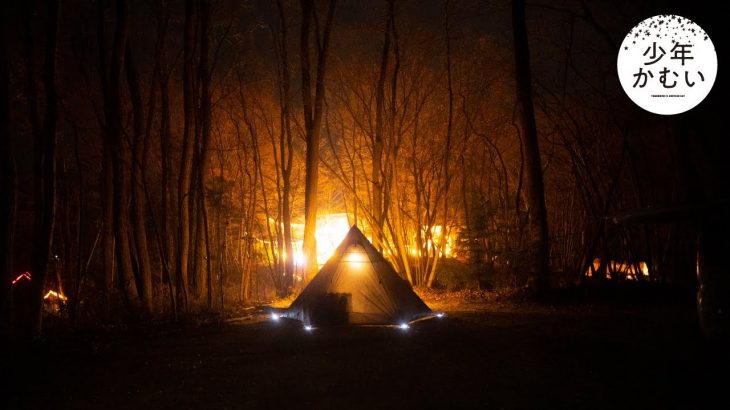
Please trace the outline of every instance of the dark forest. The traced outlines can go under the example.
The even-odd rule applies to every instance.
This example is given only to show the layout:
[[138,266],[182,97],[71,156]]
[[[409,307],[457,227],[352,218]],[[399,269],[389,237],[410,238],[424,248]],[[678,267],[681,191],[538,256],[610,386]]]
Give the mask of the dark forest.
[[[0,78],[0,332],[15,392],[9,396],[11,408],[36,408],[58,396],[71,408],[120,407],[293,407],[302,396],[306,407],[340,407],[374,389],[361,407],[445,405],[514,408],[535,407],[700,406],[690,398],[710,382],[701,377],[690,382],[672,372],[712,374],[728,336],[730,277],[727,266],[730,184],[726,125],[725,10],[694,2],[467,0],[28,0],[3,4]],[[616,66],[624,35],[646,17],[679,14],[700,25],[713,40],[720,70],[711,92],[697,107],[677,115],[657,115],[636,106],[621,87]],[[364,260],[400,316],[360,322],[358,292],[383,305],[353,277]],[[380,368],[394,373],[400,393],[389,393],[383,382],[343,387],[360,376],[326,361],[329,355],[378,379]],[[573,391],[547,386],[487,358],[501,351],[535,378],[560,373]],[[296,389],[277,395],[274,384],[279,372],[299,372],[314,362],[305,393]],[[101,371],[98,362],[117,363],[121,377],[118,388],[84,384]],[[622,379],[630,384],[632,370],[652,382],[632,403],[629,392],[613,395]],[[151,346],[146,362],[150,377],[125,361]],[[328,275],[354,289],[315,292]],[[226,373],[253,383],[240,401]],[[189,382],[157,395],[155,377]],[[342,384],[316,395],[317,385],[343,371]],[[272,357],[246,362],[233,345]],[[189,357],[201,358],[202,376],[186,375]],[[667,371],[653,365],[664,357],[683,357]],[[367,365],[360,359],[384,350],[391,352]],[[503,387],[481,395],[479,380]],[[585,377],[583,363],[595,363],[597,373]],[[236,370],[205,347],[247,370]],[[685,389],[677,403],[669,392]],[[405,317],[410,305],[424,311]],[[397,367],[399,355],[411,365]],[[425,376],[430,359],[435,373]]]

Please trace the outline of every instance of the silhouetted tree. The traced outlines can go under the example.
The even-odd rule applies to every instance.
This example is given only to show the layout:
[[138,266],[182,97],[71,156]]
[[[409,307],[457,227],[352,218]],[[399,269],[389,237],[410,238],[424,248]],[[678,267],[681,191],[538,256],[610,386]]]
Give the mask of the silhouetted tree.
[[13,249],[15,226],[16,195],[15,180],[15,165],[10,123],[10,82],[8,42],[7,32],[9,20],[7,10],[0,14],[0,343],[10,334],[11,300],[11,287],[13,268]]
[[[324,108],[325,78],[330,36],[335,8],[336,0],[330,0],[322,33],[320,34],[316,8],[312,0],[301,0],[302,17],[300,47],[302,83],[302,95],[306,146],[305,215],[305,222],[303,248],[306,260],[306,269],[309,279],[317,272],[317,249],[315,233],[317,220],[318,170],[320,157],[319,152],[322,113]],[[312,44],[312,36],[314,36],[316,64],[314,72],[311,64],[310,51]],[[312,93],[312,77],[314,77],[314,93]]]
[[531,266],[533,278],[533,285],[538,292],[544,291],[548,284],[549,266],[548,261],[549,251],[547,213],[546,209],[541,159],[532,96],[532,80],[530,68],[530,59],[525,12],[525,0],[512,0],[512,14],[515,60],[515,77],[517,89],[519,123],[521,131],[527,169],[527,198],[529,206],[529,213],[532,260]]
[[[58,35],[60,2],[56,0],[46,2],[47,18],[45,32],[44,59],[42,79],[44,92],[43,99],[43,124],[38,124],[34,142],[35,166],[34,207],[35,205],[33,252],[33,265],[31,285],[32,295],[29,325],[31,337],[40,337],[42,327],[44,286],[48,270],[48,263],[52,255],[56,205],[56,150],[58,118],[58,96],[56,86],[57,47]],[[35,68],[32,64],[27,71],[30,81],[34,81]],[[31,98],[30,103],[34,106],[40,102]],[[32,21],[27,21],[28,26],[32,25]],[[28,20],[32,17],[27,15]],[[31,50],[36,48],[31,46]]]

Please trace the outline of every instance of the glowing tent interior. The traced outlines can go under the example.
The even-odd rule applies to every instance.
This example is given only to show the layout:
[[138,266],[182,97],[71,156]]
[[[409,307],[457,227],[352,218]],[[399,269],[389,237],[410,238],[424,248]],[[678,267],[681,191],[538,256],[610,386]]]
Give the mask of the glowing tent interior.
[[352,324],[404,325],[416,319],[431,315],[432,311],[415,293],[408,282],[401,278],[390,264],[354,224],[330,259],[323,266],[308,285],[281,316],[302,321],[307,326]]

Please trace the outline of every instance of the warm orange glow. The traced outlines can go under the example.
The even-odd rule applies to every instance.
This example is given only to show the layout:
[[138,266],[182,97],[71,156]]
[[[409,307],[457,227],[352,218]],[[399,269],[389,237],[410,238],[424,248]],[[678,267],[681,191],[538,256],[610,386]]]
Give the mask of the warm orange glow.
[[323,265],[332,255],[338,246],[346,236],[350,228],[348,218],[344,212],[339,214],[333,214],[325,215],[318,219],[317,223],[317,227],[315,235],[317,243],[317,261],[319,265]]
[[[346,213],[338,213],[334,214],[328,214],[319,216],[317,220],[317,228],[315,233],[315,237],[317,242],[317,262],[320,267],[332,256],[337,247],[347,234],[350,228],[349,221]],[[292,223],[292,234],[295,239],[292,240],[292,244],[294,256],[294,264],[299,267],[305,266],[306,260],[303,250],[303,236],[304,224]],[[287,255],[283,255],[285,260]]]
[[347,263],[352,268],[358,270],[364,267],[364,263],[369,261],[367,254],[361,249],[353,250],[348,252],[343,256],[342,261]]
[[[646,262],[641,261],[637,264],[632,264],[625,262],[619,262],[611,260],[606,267],[606,276],[610,279],[612,273],[621,274],[628,280],[637,280],[638,276],[647,277],[649,276],[648,266]],[[597,271],[600,268],[601,262],[599,258],[595,258],[592,264],[592,269],[589,267],[586,273],[586,277],[592,277],[593,271]]]
[[[304,265],[304,259],[305,261],[304,255],[302,251],[302,241],[296,240],[292,241],[292,245],[294,257],[293,262],[296,267],[300,267]],[[288,256],[285,250],[282,255],[283,261],[287,261]]]
[[31,276],[30,272],[27,271],[18,276],[12,281],[12,285],[14,285],[20,281],[23,280],[31,281]]
[[[454,241],[454,237],[452,234],[448,234],[443,242],[444,242],[443,250],[440,251],[439,256],[450,257],[452,254],[453,245]],[[441,243],[442,239],[442,235],[444,234],[443,229],[441,225],[435,225],[432,227],[433,239],[437,244]],[[428,244],[430,245],[431,240]]]
[[430,238],[429,235],[429,229],[426,225],[422,227],[422,235],[426,238],[424,250],[420,250],[416,245],[410,248],[409,253],[413,256],[422,256],[423,254],[430,255],[438,249],[438,257],[453,257],[453,248],[455,240],[455,236],[451,233],[447,234],[445,238],[442,237],[443,233],[443,229],[441,225],[434,225],[430,227]]
[[300,249],[294,251],[294,264],[297,266],[303,266],[304,264],[305,258],[300,246]]
[[45,294],[44,299],[57,299],[63,301],[67,301],[68,299],[66,296],[61,293],[57,292],[53,290],[50,290]]

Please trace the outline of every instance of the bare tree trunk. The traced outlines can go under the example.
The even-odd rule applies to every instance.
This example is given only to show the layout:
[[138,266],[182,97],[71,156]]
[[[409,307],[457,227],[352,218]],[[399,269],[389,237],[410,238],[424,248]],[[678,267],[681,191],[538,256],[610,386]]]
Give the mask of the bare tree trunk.
[[317,271],[316,232],[318,181],[319,143],[319,133],[313,129],[311,85],[311,72],[309,52],[310,46],[310,24],[314,6],[312,0],[301,0],[302,16],[300,39],[300,53],[302,80],[302,92],[305,128],[306,157],[305,162],[305,222],[303,244],[303,252],[305,256],[305,271],[307,279],[312,278]]
[[526,167],[527,187],[527,197],[530,209],[529,217],[531,244],[533,253],[531,279],[534,289],[539,293],[543,292],[548,286],[549,271],[549,258],[548,228],[543,179],[539,145],[532,99],[532,86],[528,38],[526,29],[525,6],[524,0],[512,0],[512,12],[515,56],[515,73],[519,110],[519,121],[522,131]]
[[[104,135],[102,139],[102,169],[100,185],[102,189],[101,201],[102,207],[102,241],[103,273],[102,281],[104,290],[105,307],[107,318],[111,315],[111,309],[112,295],[114,291],[114,277],[115,263],[114,250],[115,246],[113,221],[114,215],[114,209],[113,168],[111,156],[111,142],[104,129]],[[104,15],[106,8],[103,2],[98,2],[97,37],[99,60],[100,77],[102,85],[102,93],[108,89],[108,69],[106,42],[104,31],[105,23]],[[102,123],[103,128],[107,126]]]
[[[40,337],[42,328],[42,314],[44,285],[48,270],[48,261],[52,252],[56,205],[56,135],[58,111],[58,99],[56,87],[56,56],[60,5],[58,0],[47,2],[48,23],[46,30],[45,59],[43,75],[45,106],[42,132],[37,135],[34,150],[36,154],[35,163],[36,180],[35,189],[35,205],[36,209],[33,248],[33,278],[31,282],[32,295],[31,310],[30,336],[36,338]],[[30,71],[28,75],[34,75]]]
[[76,257],[75,286],[70,314],[71,321],[75,324],[78,316],[78,308],[80,304],[81,297],[86,271],[83,261],[83,254],[82,239],[85,233],[82,227],[86,224],[82,223],[85,208],[84,193],[84,179],[80,151],[78,130],[74,123],[74,157],[77,174],[76,186],[77,200],[77,209],[75,215],[76,234],[74,239],[77,247]]
[[111,158],[111,144],[105,136],[103,143],[101,184],[102,190],[102,218],[103,222],[102,235],[103,276],[102,280],[107,312],[109,315],[111,306],[112,296],[114,289],[114,276],[115,266],[114,247],[115,249],[113,218],[114,212],[113,197],[114,193],[113,186],[113,168]]
[[10,86],[9,57],[7,39],[7,12],[3,12],[0,16],[0,344],[11,334],[11,289],[13,266],[13,248],[15,228],[16,194],[16,183],[15,162],[10,124]]
[[147,235],[145,224],[145,210],[144,177],[145,169],[144,165],[145,143],[146,136],[144,129],[143,106],[138,76],[130,46],[127,42],[125,64],[128,84],[131,98],[133,117],[133,150],[131,168],[132,196],[132,212],[134,241],[138,257],[139,275],[138,288],[142,303],[147,313],[152,313],[154,309],[154,304],[152,288],[152,270],[149,253]]
[[[303,246],[306,260],[306,275],[310,280],[318,270],[317,259],[316,229],[317,209],[320,128],[322,115],[324,94],[324,80],[330,35],[336,0],[330,0],[324,29],[321,39],[319,32],[315,32],[317,48],[317,62],[315,78],[315,92],[312,96],[312,70],[310,62],[310,40],[311,34],[310,23],[317,20],[315,16],[316,11],[312,0],[301,0],[302,19],[300,45],[302,81],[302,93],[305,129],[306,153],[305,172],[305,221]],[[315,29],[319,26],[315,23]]]
[[57,201],[56,231],[58,232],[60,241],[55,247],[55,254],[62,255],[60,265],[62,269],[58,269],[59,265],[58,258],[54,258],[55,287],[60,294],[67,294],[63,287],[62,272],[73,272],[73,246],[76,241],[72,241],[71,226],[79,226],[76,222],[71,220],[71,199],[72,189],[66,157],[59,156],[57,178],[59,182],[57,190]]
[[[240,127],[237,121],[233,121],[234,127],[236,131],[237,141],[237,151],[238,161],[241,168],[242,178],[239,179],[239,186],[241,202],[240,205],[243,212],[240,219],[240,225],[239,236],[240,240],[238,249],[240,268],[240,288],[239,299],[243,304],[247,301],[250,295],[250,285],[254,270],[253,266],[252,235],[254,222],[255,206],[257,199],[256,181],[258,173],[254,172],[252,173],[249,166],[250,162],[249,157]],[[241,98],[241,104],[244,111],[244,119],[246,118],[245,109],[244,98]],[[243,93],[241,90],[241,96],[244,97]]]
[[[280,259],[274,252],[274,244],[277,243],[271,229],[271,220],[266,185],[262,168],[262,162],[260,154],[260,146],[257,131],[253,122],[248,113],[248,105],[242,82],[239,80],[239,97],[243,113],[243,118],[248,130],[251,139],[252,155],[254,172],[252,188],[255,192],[257,187],[260,189],[262,200],[262,206],[264,213],[265,228],[268,241],[271,246],[270,250],[273,257],[273,262],[269,255],[269,250],[265,250],[265,256],[269,269],[273,284],[279,296],[284,296],[286,292],[285,286],[280,275],[281,270],[279,265]],[[252,201],[256,202],[255,196]]]
[[[201,88],[200,105],[201,126],[199,159],[198,164],[199,212],[198,217],[202,223],[198,225],[205,231],[199,233],[199,244],[204,247],[207,262],[205,267],[206,273],[205,283],[207,308],[212,309],[212,272],[210,263],[211,257],[209,238],[209,226],[207,214],[206,184],[208,172],[212,109],[211,104],[211,92],[210,88],[211,76],[209,65],[209,47],[210,3],[203,0],[200,4],[200,53],[199,72]],[[204,238],[205,242],[201,241],[200,237]],[[200,265],[197,269],[203,269]]]
[[[112,295],[114,288],[114,241],[113,218],[113,172],[111,160],[111,141],[103,134],[102,141],[102,170],[100,178],[102,215],[102,249],[103,269],[101,281],[103,287],[105,307],[105,316],[109,319],[111,312]],[[102,93],[108,88],[108,69],[105,32],[105,12],[106,8],[103,2],[98,2],[97,7],[97,43],[99,59],[99,75],[102,85]],[[105,128],[105,123],[100,125]]]
[[162,0],[158,0],[156,4],[157,40],[155,51],[155,57],[158,68],[157,72],[160,91],[160,125],[159,135],[161,163],[161,217],[160,250],[162,257],[163,280],[167,280],[169,296],[174,318],[177,319],[177,298],[175,286],[176,278],[172,276],[175,251],[171,225],[169,217],[173,202],[170,180],[172,165],[170,152],[171,136],[169,90],[169,75],[165,55],[165,46],[169,17]]
[[[205,199],[201,196],[200,201],[200,216],[198,216],[199,225],[198,230],[203,238],[203,240],[198,241],[201,247],[201,253],[205,251],[205,302],[208,309],[213,309],[213,270],[211,266],[210,237],[210,225],[208,221],[208,207],[205,203]],[[201,262],[198,269],[202,269],[203,263]]]
[[[219,205],[216,214],[217,219],[216,223],[217,227],[216,231],[218,254],[218,284],[220,304],[220,309],[221,315],[225,315],[224,294],[225,272],[225,261],[227,245],[226,243],[227,239],[227,233],[228,219],[221,225],[221,210]],[[221,239],[221,226],[223,231]]]
[[291,221],[291,174],[293,162],[293,148],[290,109],[290,79],[288,58],[286,17],[284,11],[282,0],[277,0],[277,9],[279,14],[281,37],[279,46],[281,51],[280,95],[281,125],[279,145],[282,182],[282,216],[284,244],[286,255],[285,266],[286,286],[290,293],[294,283],[294,255],[292,242]]
[[376,106],[375,129],[373,140],[372,161],[371,175],[372,183],[372,209],[373,219],[372,223],[374,227],[372,234],[373,244],[378,251],[382,251],[383,216],[383,167],[382,160],[384,145],[384,97],[386,76],[388,69],[388,63],[390,51],[391,33],[391,24],[394,12],[394,0],[388,0],[388,10],[384,27],[384,40],[382,49],[380,69],[376,92]]
[[127,23],[128,14],[126,0],[117,0],[116,7],[116,22],[108,72],[108,79],[105,83],[106,87],[104,91],[106,128],[107,137],[110,143],[110,153],[113,171],[113,217],[115,241],[116,258],[119,269],[119,280],[125,301],[130,308],[136,303],[137,291],[131,257],[128,210],[129,196],[126,160],[126,151],[123,136],[120,78],[123,70],[128,28]]
[[183,76],[184,110],[183,146],[181,158],[178,191],[179,227],[178,256],[176,274],[178,283],[178,287],[182,300],[183,308],[187,309],[189,280],[188,276],[188,263],[190,248],[190,200],[194,146],[194,126],[193,73],[194,11],[193,0],[185,0],[185,9],[184,37],[183,52]]
[[449,207],[450,201],[449,195],[451,180],[450,170],[451,166],[451,154],[453,134],[453,116],[454,95],[452,75],[452,60],[449,18],[449,2],[447,1],[444,6],[444,31],[446,46],[446,65],[448,100],[448,115],[446,135],[442,166],[443,182],[443,201],[441,231],[438,245],[434,239],[432,239],[435,250],[431,269],[427,272],[426,281],[426,286],[430,288],[435,282],[438,265],[445,250],[448,238]]

